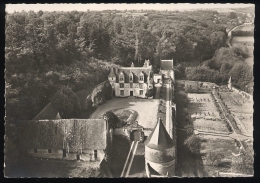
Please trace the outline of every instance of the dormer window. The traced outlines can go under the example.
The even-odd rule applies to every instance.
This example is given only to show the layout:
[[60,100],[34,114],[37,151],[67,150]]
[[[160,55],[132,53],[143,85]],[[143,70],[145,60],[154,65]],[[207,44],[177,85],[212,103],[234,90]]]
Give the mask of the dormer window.
[[133,80],[133,74],[131,72],[129,75],[129,81],[132,82]]
[[144,77],[142,76],[140,76],[140,80],[143,81],[144,79]]
[[124,81],[124,76],[122,72],[121,71],[119,78],[120,81]]

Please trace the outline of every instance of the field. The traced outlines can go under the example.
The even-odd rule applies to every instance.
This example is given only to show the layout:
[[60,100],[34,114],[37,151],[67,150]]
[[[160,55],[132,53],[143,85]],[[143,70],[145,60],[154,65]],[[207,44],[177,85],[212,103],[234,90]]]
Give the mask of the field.
[[234,36],[232,39],[231,44],[234,46],[247,46],[249,52],[248,56],[249,57],[244,60],[249,66],[253,67],[254,61],[254,53],[253,55],[254,49],[254,45],[253,47],[254,41],[254,37],[250,36],[245,37],[241,36]]
[[188,93],[188,98],[189,96],[190,102],[188,108],[188,112],[191,116],[194,125],[194,129],[201,131],[205,131],[214,132],[214,131],[229,132],[224,121],[221,120],[220,117],[218,110],[213,101],[211,94],[204,94]]
[[254,30],[254,26],[239,26],[233,31],[253,31]]
[[231,112],[235,117],[239,119],[242,124],[245,128],[247,132],[248,135],[252,135],[253,131],[253,101],[247,99],[243,97],[237,93],[233,92],[220,92],[223,102],[225,102],[225,103]]
[[[98,173],[94,171],[90,171],[89,169],[91,162],[75,161],[62,160],[46,159],[45,159],[23,158],[25,159],[19,159],[17,162],[10,170],[8,169],[5,170],[5,176],[12,177],[19,177],[17,178],[26,177],[38,177],[42,178],[44,177],[51,178],[56,178],[61,177],[59,178],[80,177],[96,177]],[[92,166],[95,167],[95,165]]]
[[[230,172],[231,170],[232,152],[236,154],[237,152],[238,154],[238,149],[235,144],[233,139],[225,138],[209,138],[209,136],[201,136],[202,141],[200,154],[201,152],[202,156],[202,159],[205,172],[209,175],[206,176],[212,177],[216,171],[225,172]],[[220,162],[217,164],[212,165],[210,161],[207,161],[206,156],[209,152],[215,152],[224,155]]]

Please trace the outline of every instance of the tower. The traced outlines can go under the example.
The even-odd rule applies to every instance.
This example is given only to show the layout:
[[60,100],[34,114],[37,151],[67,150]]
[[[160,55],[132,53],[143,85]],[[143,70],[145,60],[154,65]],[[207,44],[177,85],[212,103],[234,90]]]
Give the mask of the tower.
[[174,142],[169,135],[167,131],[162,123],[160,119],[159,119],[158,123],[145,142],[145,164],[147,176],[150,177],[150,174],[161,176],[170,177],[175,175],[175,146]]
[[109,72],[108,79],[114,91],[114,84],[116,81],[116,77],[113,67],[111,67],[110,74]]

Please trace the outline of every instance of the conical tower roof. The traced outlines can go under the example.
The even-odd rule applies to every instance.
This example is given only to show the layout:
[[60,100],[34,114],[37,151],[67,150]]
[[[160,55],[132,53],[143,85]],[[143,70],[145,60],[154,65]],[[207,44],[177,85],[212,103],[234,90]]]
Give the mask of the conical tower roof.
[[113,67],[112,66],[109,74],[108,77],[116,77]]
[[61,119],[61,117],[59,113],[60,112],[58,112],[55,119]]
[[150,135],[145,142],[145,145],[151,149],[162,150],[170,148],[174,146],[174,142],[169,135],[167,131],[162,123],[160,119],[159,120],[156,126],[153,131],[152,131]]

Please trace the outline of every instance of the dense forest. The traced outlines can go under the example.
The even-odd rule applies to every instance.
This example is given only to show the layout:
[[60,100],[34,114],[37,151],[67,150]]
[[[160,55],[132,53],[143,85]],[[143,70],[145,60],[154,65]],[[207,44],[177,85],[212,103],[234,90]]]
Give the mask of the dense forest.
[[[106,79],[110,67],[118,65],[129,66],[132,62],[137,66],[141,66],[145,59],[150,59],[156,73],[159,68],[159,63],[160,59],[174,59],[175,64],[188,65],[194,63],[199,63],[214,58],[215,63],[219,63],[216,52],[220,47],[225,47],[227,34],[226,29],[222,24],[217,24],[213,22],[214,16],[218,15],[218,11],[204,11],[200,10],[196,11],[181,12],[177,11],[169,13],[167,12],[149,12],[144,16],[138,16],[134,17],[108,12],[95,12],[91,11],[81,12],[74,11],[70,12],[32,12],[34,11],[24,12],[6,13],[6,26],[5,30],[6,40],[6,70],[5,74],[6,84],[6,115],[7,119],[31,119],[47,104],[53,99],[53,96],[58,95],[64,86],[70,91],[75,92],[92,87]],[[183,73],[185,68],[179,65],[177,69],[179,78],[187,77]],[[221,66],[217,65],[214,69],[225,69],[230,67],[227,64],[222,68],[223,63]]]

